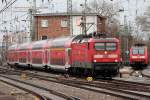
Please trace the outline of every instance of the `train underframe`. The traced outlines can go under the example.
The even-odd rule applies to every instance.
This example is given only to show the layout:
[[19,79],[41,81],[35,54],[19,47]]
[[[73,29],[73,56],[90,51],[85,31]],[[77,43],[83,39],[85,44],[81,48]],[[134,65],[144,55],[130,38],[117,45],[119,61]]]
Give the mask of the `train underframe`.
[[68,72],[72,74],[77,74],[83,76],[94,76],[92,77],[98,76],[107,77],[111,77],[117,75],[119,72],[119,63],[92,63],[91,65],[93,66],[89,67],[76,67],[74,66],[73,68],[73,66],[69,68]]
[[143,69],[147,67],[149,65],[144,62],[146,61],[134,61],[129,65],[133,67],[133,69]]
[[[89,63],[91,64],[83,63],[79,63],[77,64],[76,62],[76,66],[73,66],[73,65],[66,70],[65,71],[69,74],[77,75],[82,76],[86,76],[86,77],[90,76],[94,77],[98,76],[107,77],[111,77],[119,73],[119,64],[117,63]],[[21,66],[19,67],[24,66],[17,63],[13,64],[7,64],[11,66],[17,66],[17,67]],[[23,67],[31,69],[33,66],[32,66],[28,64],[27,65]],[[51,70],[50,66],[49,69],[46,67],[42,66],[41,68],[45,68],[45,70]],[[85,67],[80,67],[82,66],[86,65],[84,64],[88,65]]]
[[94,69],[94,71],[97,77],[97,75],[102,75],[104,77],[111,77],[117,75],[119,72],[119,64],[117,63],[93,63]]

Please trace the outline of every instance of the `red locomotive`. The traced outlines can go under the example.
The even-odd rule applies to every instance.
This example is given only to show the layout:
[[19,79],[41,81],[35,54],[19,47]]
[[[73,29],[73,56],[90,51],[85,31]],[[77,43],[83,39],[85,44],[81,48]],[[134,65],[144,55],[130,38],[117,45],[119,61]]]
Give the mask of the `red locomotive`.
[[148,50],[147,46],[146,46],[142,44],[136,44],[136,45],[131,47],[130,50],[130,64],[132,67],[137,69],[138,67],[138,69],[141,68],[146,67],[148,64]]
[[8,52],[8,64],[11,65],[16,65],[32,67],[36,67],[49,68],[55,70],[63,70],[67,71],[71,73],[79,73],[98,74],[102,74],[100,73],[108,74],[116,72],[118,72],[120,61],[120,43],[118,39],[114,38],[102,38],[98,36],[96,37],[91,36],[77,35],[79,36],[70,37],[58,38],[50,40],[45,40],[28,43],[21,44],[9,47]]

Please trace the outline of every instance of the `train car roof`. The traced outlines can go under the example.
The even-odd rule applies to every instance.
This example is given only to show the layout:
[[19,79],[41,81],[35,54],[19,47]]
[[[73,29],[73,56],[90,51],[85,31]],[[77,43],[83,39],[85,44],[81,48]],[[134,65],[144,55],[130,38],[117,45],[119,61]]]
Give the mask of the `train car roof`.
[[104,42],[108,41],[106,42],[119,42],[119,39],[115,38],[92,38],[91,42],[92,41],[97,42],[99,41]]
[[42,48],[47,45],[48,40],[39,40],[41,41],[36,41],[32,42],[32,49],[37,49]]
[[12,45],[8,47],[8,50],[16,50],[18,46],[18,44],[14,44],[16,45]]
[[74,37],[75,36],[68,36],[66,37],[61,37],[54,39],[48,41],[48,43],[50,47],[60,47],[69,46],[71,43]]
[[18,48],[20,49],[18,50],[24,50],[29,49],[31,43],[30,42],[26,42],[28,43],[19,44]]

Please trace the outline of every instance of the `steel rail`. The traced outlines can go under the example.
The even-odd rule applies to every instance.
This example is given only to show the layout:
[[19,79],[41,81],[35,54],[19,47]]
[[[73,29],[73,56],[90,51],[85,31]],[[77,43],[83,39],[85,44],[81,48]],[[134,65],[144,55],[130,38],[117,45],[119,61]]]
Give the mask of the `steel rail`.
[[[112,86],[111,87],[112,83],[106,84],[105,80],[104,82],[91,82],[83,81],[75,80],[61,79],[57,80],[59,79],[57,77],[47,76],[40,75],[36,73],[37,74],[33,73],[29,73],[27,72],[25,73],[29,75],[28,76],[41,79],[42,80],[53,82],[62,84],[75,87],[91,91],[101,93],[109,94],[125,98],[130,99],[138,99],[142,97],[143,98],[150,98],[150,95],[143,94],[139,92],[131,91],[128,87],[125,91],[124,87],[122,90],[122,88],[118,88],[116,84],[116,86]],[[102,89],[106,89],[106,91],[102,90],[100,90],[100,88]],[[125,81],[122,81],[122,83],[125,82]],[[110,80],[109,82],[111,82]],[[120,82],[119,84],[121,84]],[[127,84],[127,83],[124,83],[126,84]],[[122,85],[124,85],[123,83]],[[127,82],[129,81],[126,81]]]
[[[62,100],[76,100],[76,98],[67,96],[61,93],[57,92],[53,90],[48,89],[41,86],[36,85],[26,82],[13,78],[9,77],[5,75],[1,75],[0,73],[0,77],[6,78],[7,79],[12,80],[18,83],[19,81],[19,83],[31,86],[35,88],[37,88],[41,90],[41,89],[45,91],[47,91],[51,94],[58,96],[60,98],[62,98]],[[1,81],[14,86],[22,89],[26,91],[31,92],[31,93],[36,95],[42,99],[40,100],[54,100],[52,99],[48,96],[42,96],[42,95],[28,89],[24,87],[22,87],[12,83],[10,83],[1,79],[0,78]]]

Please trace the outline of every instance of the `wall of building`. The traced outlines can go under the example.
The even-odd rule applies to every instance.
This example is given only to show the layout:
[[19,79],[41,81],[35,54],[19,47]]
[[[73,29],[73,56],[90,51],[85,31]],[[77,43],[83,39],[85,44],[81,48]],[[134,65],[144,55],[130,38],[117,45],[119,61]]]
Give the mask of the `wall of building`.
[[[66,16],[36,16],[35,19],[35,39],[33,40],[38,40],[42,39],[42,36],[47,36],[47,38],[55,38],[59,36],[63,36],[70,35],[70,30],[68,26],[66,27],[62,27],[61,25],[61,21],[68,21],[68,17]],[[46,25],[42,25],[41,21],[44,20],[49,21],[47,22],[43,22],[43,24],[46,23],[44,24],[48,24]]]
[[[71,18],[66,15],[61,16],[63,15],[58,16],[60,15],[54,15],[52,16],[35,16],[35,33],[33,37],[35,38],[32,40],[41,40],[42,38],[42,36],[47,36],[47,38],[56,38],[56,37],[72,35],[70,32],[69,19]],[[86,19],[87,27],[87,34],[95,31],[101,32],[105,32],[105,20],[107,19],[100,17],[99,17],[96,15],[89,15],[89,17],[88,15]],[[81,22],[81,15],[76,15],[72,17],[72,29],[73,35],[83,34],[82,33],[82,28],[80,24]]]

